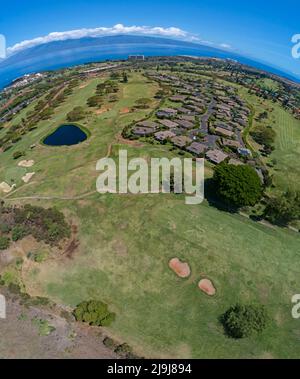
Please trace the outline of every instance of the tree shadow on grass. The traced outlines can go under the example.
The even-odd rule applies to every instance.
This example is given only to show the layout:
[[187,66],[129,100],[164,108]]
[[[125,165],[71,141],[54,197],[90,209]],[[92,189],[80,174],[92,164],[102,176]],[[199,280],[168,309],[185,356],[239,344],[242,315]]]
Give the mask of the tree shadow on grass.
[[229,205],[223,202],[218,195],[216,191],[216,188],[215,183],[213,178],[210,178],[205,180],[205,198],[209,204],[211,206],[216,208],[221,211],[228,212],[234,214],[234,213],[238,213],[238,208],[231,205]]

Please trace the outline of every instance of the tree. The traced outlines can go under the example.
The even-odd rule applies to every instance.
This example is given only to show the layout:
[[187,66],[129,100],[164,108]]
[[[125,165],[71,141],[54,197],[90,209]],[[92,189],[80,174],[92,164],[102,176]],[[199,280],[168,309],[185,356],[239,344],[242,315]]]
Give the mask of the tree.
[[123,83],[128,83],[128,77],[126,72],[123,72],[122,77],[123,75]]
[[259,144],[264,146],[266,151],[271,152],[272,152],[274,143],[275,141],[276,134],[274,130],[269,126],[268,127],[264,126],[260,126],[253,131],[252,130],[251,135],[255,141]]
[[100,107],[102,104],[102,97],[100,95],[96,95],[91,97],[87,100],[87,105],[90,107]]
[[300,219],[300,193],[298,192],[294,193],[294,192],[289,191],[284,194],[278,197],[269,198],[267,201],[267,205],[264,212],[264,217],[269,221],[276,224],[283,226],[287,226],[291,222],[295,220]]
[[75,107],[72,111],[67,114],[67,119],[69,122],[73,122],[78,121],[84,118],[85,113],[83,108],[79,106],[77,107]]
[[0,250],[5,250],[9,247],[10,243],[10,242],[9,238],[4,236],[0,236]]
[[217,193],[224,202],[228,205],[238,208],[245,206],[253,206],[261,199],[263,191],[261,182],[259,177],[255,170],[249,166],[245,165],[236,166],[225,163],[222,163],[215,168],[214,179]]
[[21,225],[16,225],[12,230],[12,240],[15,242],[22,239],[30,233],[25,227]]
[[16,159],[17,159],[25,155],[26,154],[22,151],[16,151],[15,153],[14,151],[13,158]]
[[151,103],[151,99],[147,98],[141,98],[136,101],[136,107],[138,108],[145,109],[149,108]]
[[87,323],[92,326],[109,326],[115,319],[115,314],[110,312],[108,309],[108,305],[100,301],[93,300],[91,301],[85,301],[79,304],[75,309],[73,313],[77,321],[83,322]]
[[226,311],[221,317],[221,322],[227,335],[231,337],[236,339],[245,338],[250,336],[256,333],[261,333],[266,327],[269,321],[269,317],[267,312],[264,306],[260,305],[245,305],[237,304]]
[[113,80],[119,80],[120,78],[120,73],[116,71],[114,72],[112,72],[110,76],[110,79]]

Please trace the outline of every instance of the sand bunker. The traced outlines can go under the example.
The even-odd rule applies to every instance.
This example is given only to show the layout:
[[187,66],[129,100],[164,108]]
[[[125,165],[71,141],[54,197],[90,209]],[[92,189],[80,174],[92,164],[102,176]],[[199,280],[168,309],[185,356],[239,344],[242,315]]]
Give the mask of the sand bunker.
[[24,168],[32,167],[34,164],[34,160],[22,160],[24,161],[20,161],[18,164],[19,167],[26,167]]
[[178,276],[181,278],[186,278],[190,276],[191,272],[189,265],[186,263],[181,262],[178,258],[174,258],[169,262],[169,266],[176,274]]
[[5,192],[3,193],[8,193],[13,189],[10,185],[5,182],[1,182],[3,183],[0,183],[0,191]]
[[200,281],[198,287],[199,285],[200,290],[207,294],[209,296],[214,296],[216,294],[216,290],[213,284],[210,280],[206,279],[204,279]]
[[31,173],[27,173],[24,177],[23,175],[22,180],[25,182],[23,183],[28,183],[35,174],[35,172]]

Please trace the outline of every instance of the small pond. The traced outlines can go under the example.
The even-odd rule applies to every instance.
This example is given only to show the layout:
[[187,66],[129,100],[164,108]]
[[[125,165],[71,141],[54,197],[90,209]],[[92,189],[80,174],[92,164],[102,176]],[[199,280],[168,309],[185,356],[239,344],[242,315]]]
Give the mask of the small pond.
[[78,144],[84,141],[88,138],[88,135],[79,127],[75,125],[67,124],[66,125],[62,125],[57,128],[54,132],[45,138],[43,142],[45,145],[52,146],[69,146]]

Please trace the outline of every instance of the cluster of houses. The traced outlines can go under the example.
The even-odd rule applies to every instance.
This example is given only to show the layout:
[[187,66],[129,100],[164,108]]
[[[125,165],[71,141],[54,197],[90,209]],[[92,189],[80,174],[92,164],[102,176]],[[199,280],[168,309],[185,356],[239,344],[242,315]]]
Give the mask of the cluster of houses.
[[227,160],[234,164],[243,164],[245,158],[251,158],[251,151],[245,147],[242,136],[243,130],[248,125],[250,112],[244,101],[236,94],[233,88],[210,80],[195,80],[166,74],[162,75],[152,72],[147,75],[162,84],[167,85],[171,88],[173,95],[168,98],[168,104],[174,105],[160,108],[152,119],[136,123],[133,127],[132,134],[137,137],[150,137],[162,143],[170,142],[177,148],[188,152],[198,157],[205,157],[215,165]]
[[5,90],[19,88],[26,86],[32,83],[45,77],[45,74],[41,73],[34,73],[32,74],[27,74],[21,77],[14,80],[10,86],[5,89]]

